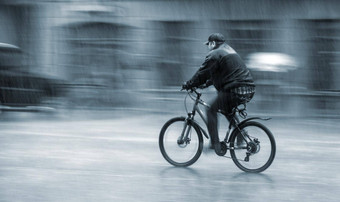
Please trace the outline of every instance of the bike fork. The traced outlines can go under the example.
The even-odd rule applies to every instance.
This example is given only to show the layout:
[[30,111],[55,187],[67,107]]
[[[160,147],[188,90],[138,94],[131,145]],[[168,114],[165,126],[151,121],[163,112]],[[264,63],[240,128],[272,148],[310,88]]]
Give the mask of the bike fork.
[[190,133],[191,129],[192,126],[189,124],[188,123],[187,119],[184,125],[183,129],[181,133],[181,135],[178,140],[177,139],[178,144],[188,143],[190,142],[190,138],[188,138]]

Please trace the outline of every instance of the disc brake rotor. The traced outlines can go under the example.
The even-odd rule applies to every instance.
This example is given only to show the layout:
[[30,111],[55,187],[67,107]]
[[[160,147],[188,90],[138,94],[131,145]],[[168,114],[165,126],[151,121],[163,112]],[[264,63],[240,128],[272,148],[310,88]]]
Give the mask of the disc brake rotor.
[[185,140],[177,140],[177,145],[181,148],[185,148],[189,143],[190,145],[190,139],[188,138]]

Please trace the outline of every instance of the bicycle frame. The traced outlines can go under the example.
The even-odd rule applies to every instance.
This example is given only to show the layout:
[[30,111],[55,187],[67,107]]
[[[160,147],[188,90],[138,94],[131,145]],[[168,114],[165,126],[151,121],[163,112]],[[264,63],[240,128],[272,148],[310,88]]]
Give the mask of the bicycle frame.
[[[202,100],[200,98],[202,94],[193,89],[192,92],[196,93],[196,97],[194,105],[192,111],[188,113],[187,121],[191,121],[195,123],[200,129],[204,136],[208,139],[209,139],[209,137],[207,133],[194,119],[194,117],[196,113],[197,112],[207,127],[208,123],[207,118],[204,114],[202,110],[200,109],[199,104],[200,104],[206,107],[206,108],[210,108],[211,106]],[[228,130],[225,137],[224,141],[227,143],[229,143],[229,139],[228,138],[232,127],[235,123],[236,127],[240,123],[238,118],[235,116],[233,116],[233,119],[229,124]],[[188,125],[185,125],[184,129],[182,133],[181,138],[185,137],[186,140],[190,131],[190,128],[184,136],[184,134]],[[223,114],[225,113],[221,111],[220,111],[219,112]]]
[[[202,100],[200,99],[202,94],[198,92],[194,89],[192,89],[191,92],[194,92],[196,95],[195,103],[191,112],[188,112],[188,116],[186,119],[187,123],[188,121],[192,122],[199,127],[199,128],[203,134],[208,140],[210,138],[209,137],[207,133],[194,119],[194,117],[196,113],[197,112],[207,127],[208,123],[207,118],[199,107],[199,103],[200,104],[208,108],[212,107],[211,106]],[[225,144],[230,143],[230,135],[232,131],[232,127],[234,127],[233,132],[235,129],[239,131],[242,135],[243,140],[248,144],[249,140],[251,140],[249,136],[242,131],[240,130],[239,126],[250,120],[258,119],[265,120],[269,120],[270,118],[253,117],[251,118],[246,119],[240,122],[239,118],[235,115],[237,110],[236,110],[232,112],[231,117],[232,115],[232,119],[229,123],[229,126],[224,139]],[[187,140],[190,132],[191,126],[189,124],[189,128],[185,134],[188,124],[186,124],[183,130],[179,140],[182,143],[184,143],[184,140]],[[226,113],[220,110],[219,109],[219,113],[226,115]],[[229,148],[229,146],[226,147],[229,149],[233,149],[234,148]],[[240,113],[240,110],[237,111]]]
[[[215,150],[216,154],[233,160],[237,167],[246,172],[261,172],[268,168],[274,160],[276,148],[275,140],[270,130],[260,123],[255,121],[249,121],[256,119],[269,120],[257,117],[246,118],[246,101],[238,103],[244,105],[244,108],[237,106],[232,109],[231,114],[221,110],[217,111],[225,116],[229,121],[229,128],[223,141],[220,142],[220,151]],[[182,167],[191,165],[197,161],[203,150],[204,146],[203,135],[209,140],[209,137],[203,128],[200,126],[201,122],[194,121],[196,113],[200,116],[206,126],[208,126],[208,120],[209,116],[202,110],[200,104],[207,108],[212,107],[201,99],[201,93],[196,91],[196,88],[188,90],[188,96],[194,101],[193,106],[191,111],[188,110],[186,102],[187,96],[185,99],[185,108],[187,113],[187,117],[174,117],[165,123],[161,130],[159,138],[159,145],[162,155],[170,164]],[[260,152],[262,139],[265,147],[269,146],[270,150],[267,149],[262,151],[270,151],[270,155],[262,155],[258,158],[253,158],[254,162],[260,160],[260,164],[257,163],[253,164],[241,163],[241,161],[246,162],[250,162],[250,157]],[[188,146],[189,152],[183,153],[183,156],[187,156],[187,158],[171,158],[181,154],[178,153]],[[174,142],[169,136],[177,138],[177,146]],[[229,149],[230,157],[224,155]],[[167,152],[168,149],[175,152]],[[262,137],[263,133],[265,135],[263,140]],[[253,128],[257,129],[254,133]],[[262,158],[264,157],[269,159],[267,160]],[[258,129],[261,132],[258,134]]]

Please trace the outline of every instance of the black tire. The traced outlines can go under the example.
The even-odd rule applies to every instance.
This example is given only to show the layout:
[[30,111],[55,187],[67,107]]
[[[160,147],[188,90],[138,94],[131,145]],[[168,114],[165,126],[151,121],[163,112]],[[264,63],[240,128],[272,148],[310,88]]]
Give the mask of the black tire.
[[[249,161],[247,162],[243,161],[246,159],[247,154],[250,150],[246,149],[247,146],[239,147],[237,145],[237,138],[240,134],[240,131],[237,129],[234,130],[230,138],[230,148],[235,148],[230,150],[232,160],[233,160],[237,167],[246,172],[258,173],[263,171],[267,169],[272,163],[275,157],[276,149],[276,145],[274,137],[268,128],[266,128],[263,124],[253,121],[249,121],[239,126],[241,131],[246,131],[253,141],[255,137],[259,139],[259,144],[253,148],[257,148],[250,151],[253,153],[249,157]],[[268,155],[264,153],[268,151]]]
[[[188,124],[191,128],[191,141],[197,141],[195,145],[191,144],[193,143],[178,145],[177,139],[181,134],[186,122],[184,117],[177,117],[172,119],[165,123],[161,130],[159,137],[159,147],[162,154],[165,159],[171,164],[175,166],[182,167],[190,166],[197,161],[201,154],[203,149],[203,140],[201,132],[199,128],[196,124],[188,122]],[[192,153],[186,160],[180,160],[183,153],[189,153],[184,150],[189,148],[186,147],[189,147],[193,149]],[[174,138],[172,140],[168,141],[168,137],[173,134],[170,138]],[[171,147],[175,148],[171,150],[168,146],[168,142]],[[171,154],[171,153],[176,149],[175,154]]]

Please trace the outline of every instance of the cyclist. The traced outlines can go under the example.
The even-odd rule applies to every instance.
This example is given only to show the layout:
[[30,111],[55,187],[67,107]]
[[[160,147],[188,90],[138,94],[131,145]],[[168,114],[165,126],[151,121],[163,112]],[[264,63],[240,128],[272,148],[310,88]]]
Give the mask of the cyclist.
[[[205,58],[204,62],[192,78],[183,84],[182,88],[188,90],[194,87],[204,85],[206,87],[213,85],[219,93],[212,103],[211,108],[209,108],[207,112],[208,122],[208,129],[211,141],[211,148],[214,149],[217,155],[223,155],[227,152],[222,146],[219,140],[217,122],[217,112],[219,109],[224,111],[228,114],[232,113],[232,109],[242,103],[249,102],[252,98],[255,92],[255,85],[252,77],[244,62],[234,49],[227,44],[223,35],[219,33],[214,33],[209,36],[208,41],[204,44],[208,46],[209,52]],[[226,117],[230,122],[232,117]]]

